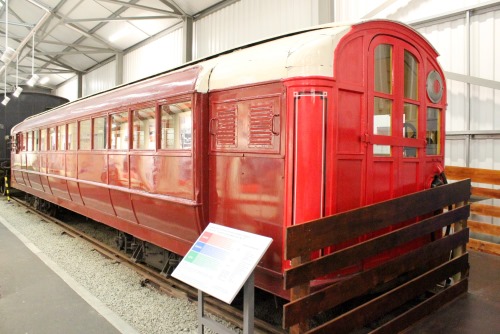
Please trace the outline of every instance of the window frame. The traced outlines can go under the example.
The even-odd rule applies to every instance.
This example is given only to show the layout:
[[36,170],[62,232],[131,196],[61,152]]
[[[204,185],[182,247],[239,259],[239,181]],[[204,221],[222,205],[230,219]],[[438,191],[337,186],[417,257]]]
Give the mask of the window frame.
[[[80,119],[76,122],[78,122],[78,151],[91,151],[92,149],[92,119],[90,118],[83,118],[85,119]],[[82,141],[82,130],[81,123],[84,122],[89,122],[90,126],[89,127],[89,139],[88,148],[83,148],[81,147]]]
[[[114,151],[120,152],[121,151],[128,151],[130,150],[131,142],[131,134],[130,136],[131,130],[131,113],[129,108],[120,108],[122,109],[117,109],[109,112],[108,114],[109,120],[109,150]],[[113,147],[113,124],[114,124],[113,120],[113,116],[118,114],[127,114],[127,127],[126,125],[127,133],[127,139],[121,142],[123,142],[127,143],[127,147],[125,148],[117,148]],[[119,123],[122,124],[124,123]]]
[[[106,112],[106,114],[102,114],[93,116],[91,118],[91,150],[94,151],[100,151],[107,150],[109,147],[109,116]],[[105,122],[104,127],[105,132],[104,133],[104,140],[103,147],[100,147],[96,148],[96,131],[95,133],[96,127],[95,129],[97,119],[104,119]]]
[[[187,95],[178,96],[173,98],[169,98],[159,99],[157,102],[157,144],[157,150],[169,154],[176,155],[180,154],[183,155],[191,155],[194,149],[194,126],[195,122],[194,103],[194,95],[191,94]],[[162,106],[186,102],[190,101],[191,105],[191,147],[178,149],[174,148],[163,148],[162,145],[163,136],[162,117]]]
[[[56,151],[66,151],[67,147],[67,123],[63,124],[56,125]],[[64,135],[65,136],[61,137],[60,129],[63,128],[64,130]],[[61,147],[61,139],[62,139],[64,144]]]
[[[160,104],[156,102],[151,102],[147,103],[143,103],[131,106],[129,109],[129,150],[134,151],[138,151],[153,152],[159,150],[158,143],[158,135],[159,113]],[[148,109],[153,107],[154,115],[154,138],[153,142],[154,146],[153,148],[136,148],[135,145],[136,141],[135,140],[136,135],[135,126],[135,113],[142,110]]]

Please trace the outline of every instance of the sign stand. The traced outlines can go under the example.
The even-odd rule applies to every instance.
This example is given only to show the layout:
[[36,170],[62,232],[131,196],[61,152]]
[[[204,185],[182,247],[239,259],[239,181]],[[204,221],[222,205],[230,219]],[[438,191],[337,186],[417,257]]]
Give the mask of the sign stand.
[[[254,331],[254,299],[255,301],[254,292],[254,273],[252,273],[244,284],[244,295],[243,318],[243,334],[252,334]],[[204,326],[220,334],[233,334],[234,332],[213,320],[204,316],[204,295],[202,290],[198,290],[198,319],[199,323],[198,334],[204,334]]]
[[215,321],[204,316],[204,292],[230,305],[242,287],[244,294],[243,334],[251,334],[254,330],[254,270],[257,265],[272,242],[271,238],[212,223],[210,223],[195,242],[173,272],[172,276],[198,289],[198,307],[199,333],[204,333],[205,326],[221,334],[234,333]]

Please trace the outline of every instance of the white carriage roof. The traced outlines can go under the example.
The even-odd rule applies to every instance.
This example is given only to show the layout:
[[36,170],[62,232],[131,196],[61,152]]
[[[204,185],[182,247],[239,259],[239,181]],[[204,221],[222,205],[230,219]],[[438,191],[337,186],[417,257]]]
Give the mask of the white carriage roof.
[[307,31],[273,39],[251,46],[243,47],[201,63],[203,69],[196,86],[197,91],[204,92],[232,87],[293,77],[317,75],[333,77],[333,58],[335,49],[339,41],[349,30],[352,25],[348,24],[320,26]]

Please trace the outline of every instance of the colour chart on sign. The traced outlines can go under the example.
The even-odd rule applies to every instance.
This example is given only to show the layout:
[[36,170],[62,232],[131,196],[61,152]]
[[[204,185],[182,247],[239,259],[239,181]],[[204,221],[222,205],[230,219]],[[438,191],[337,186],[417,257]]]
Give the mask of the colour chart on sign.
[[266,237],[215,224],[210,223],[173,272],[172,276],[196,288],[229,304],[234,298],[246,281],[272,242],[271,238]]

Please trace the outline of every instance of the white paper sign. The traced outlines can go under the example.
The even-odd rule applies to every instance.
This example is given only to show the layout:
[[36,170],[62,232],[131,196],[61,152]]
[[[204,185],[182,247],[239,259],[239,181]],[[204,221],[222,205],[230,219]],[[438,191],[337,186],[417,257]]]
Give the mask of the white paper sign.
[[271,238],[258,235],[219,225],[210,223],[173,272],[172,276],[200,290],[229,304],[231,303],[254,269],[272,242]]

